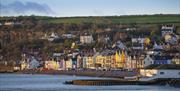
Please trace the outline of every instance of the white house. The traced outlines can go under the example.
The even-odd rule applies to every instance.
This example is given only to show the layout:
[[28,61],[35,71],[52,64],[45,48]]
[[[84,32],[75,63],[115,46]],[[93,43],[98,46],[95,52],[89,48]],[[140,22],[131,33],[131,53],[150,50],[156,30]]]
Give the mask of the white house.
[[86,62],[87,64],[88,57],[84,56],[83,59],[83,68],[87,68]]
[[40,65],[38,61],[33,57],[32,58],[29,63],[29,69],[33,69],[38,67]]
[[14,22],[5,22],[4,25],[9,26],[14,25]]
[[67,70],[72,69],[73,65],[72,60],[70,57],[69,59],[65,61],[65,69]]
[[153,49],[156,50],[163,50],[163,49],[162,45],[159,45],[155,42],[153,46]]
[[86,35],[81,35],[80,38],[80,42],[83,44],[89,44],[93,42],[93,39],[92,35],[90,35],[84,34]]
[[147,81],[156,79],[161,78],[175,78],[179,79],[180,77],[180,65],[173,65],[168,64],[164,65],[151,65],[145,68],[141,69],[140,70],[140,77],[141,75],[140,81]]
[[132,70],[132,69],[136,69],[137,67],[137,57],[135,56],[127,56],[125,63],[126,61],[125,65],[126,63],[125,69]]
[[133,61],[131,56],[127,56],[126,61],[125,60],[126,64],[125,69],[132,70],[133,68]]
[[173,34],[175,30],[175,26],[173,25],[171,26],[167,25],[163,25],[161,28],[161,32],[162,36],[165,36],[167,34]]
[[59,36],[53,32],[49,37],[48,40],[50,41],[54,41],[55,39],[59,39]]
[[132,43],[138,43],[142,44],[145,43],[146,38],[143,38],[139,37],[137,38],[133,38],[131,39]]
[[76,36],[74,35],[69,33],[67,34],[63,34],[62,37],[67,38],[72,38]]
[[117,41],[116,46],[121,49],[127,49],[127,48],[121,41]]
[[143,67],[150,66],[148,65],[154,64],[154,60],[149,56],[151,55],[147,55],[145,59],[144,60]]

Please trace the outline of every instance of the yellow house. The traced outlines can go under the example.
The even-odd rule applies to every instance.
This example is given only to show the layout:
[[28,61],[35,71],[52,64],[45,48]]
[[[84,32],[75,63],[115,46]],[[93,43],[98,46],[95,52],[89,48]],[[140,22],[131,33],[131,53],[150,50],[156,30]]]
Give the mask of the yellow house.
[[180,64],[180,57],[175,57],[172,59],[172,63],[175,64]]
[[139,56],[136,62],[137,62],[137,68],[143,68],[144,64],[145,55],[140,55],[142,56]]
[[54,70],[58,70],[60,68],[59,63],[59,62],[52,60],[48,61],[45,61],[45,68]]
[[21,63],[21,70],[24,70],[29,68],[29,64],[27,62],[23,61]]
[[114,63],[115,65],[114,61],[115,63],[114,56],[115,55],[100,55],[96,56],[95,60],[96,58],[95,62],[95,66],[96,68],[107,69],[115,68],[115,67]]
[[93,69],[95,69],[93,57],[94,56],[91,55],[87,56],[86,64],[86,68]]
[[115,69],[116,67],[116,62],[115,55],[111,54],[113,55],[110,55],[111,63],[111,68]]
[[104,64],[104,57],[102,55],[98,55],[97,57],[96,55],[95,62],[95,67],[98,68],[103,68]]
[[28,64],[29,60],[30,59],[26,58],[26,55],[24,54],[20,55],[22,56],[22,59],[20,65],[20,69],[23,70],[30,68],[29,67],[29,62]]
[[125,57],[125,54],[123,50],[121,54],[119,51],[119,54],[116,50],[115,58],[116,62],[115,61],[116,68],[124,68],[125,64],[125,59],[126,61]]
[[104,68],[107,69],[111,69],[112,67],[113,62],[114,62],[111,55],[104,55]]
[[65,62],[65,66],[66,70],[71,69],[72,69],[72,62],[71,58],[66,61]]

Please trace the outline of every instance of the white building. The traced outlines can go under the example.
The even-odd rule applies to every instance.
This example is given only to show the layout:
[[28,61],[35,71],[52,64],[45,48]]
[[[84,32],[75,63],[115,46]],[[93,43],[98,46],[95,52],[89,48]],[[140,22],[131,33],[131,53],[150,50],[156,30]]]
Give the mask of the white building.
[[167,34],[173,34],[174,30],[175,30],[175,26],[174,25],[170,26],[166,25],[163,25],[161,28],[161,32],[162,36],[165,36]]
[[138,43],[142,44],[145,43],[146,38],[143,38],[139,37],[137,38],[133,38],[131,39],[132,43]]
[[131,61],[133,61],[131,57],[132,56],[127,56],[127,58],[125,62],[126,62],[126,64],[125,69],[132,70],[134,68],[132,66],[133,62]]
[[74,38],[76,36],[72,34],[63,34],[62,37],[67,38]]
[[65,61],[65,69],[67,70],[71,70],[73,65],[72,60],[70,57],[69,59]]
[[150,65],[154,63],[154,60],[149,56],[151,55],[147,55],[145,59],[144,60],[143,67],[149,66]]
[[7,26],[14,25],[14,22],[5,22],[5,23],[3,24]]
[[180,65],[153,65],[149,66],[147,68],[141,69],[140,70],[140,77],[141,75],[140,81],[148,81],[160,78],[175,78],[179,79],[180,77]]
[[131,57],[133,56],[127,56],[126,60],[125,63],[126,61],[125,65],[125,69],[132,70],[137,68],[137,60],[136,56]]
[[38,61],[33,57],[32,57],[31,61],[29,63],[29,69],[33,69],[38,67],[40,65]]
[[121,41],[117,41],[116,46],[121,49],[127,49],[127,48]]
[[156,41],[153,46],[153,49],[156,50],[163,50],[163,49],[162,45],[157,45]]
[[81,36],[80,37],[80,42],[83,44],[89,44],[93,42],[93,38],[92,35],[88,35],[86,34]]
[[59,36],[53,32],[52,33],[49,37],[48,40],[50,41],[54,41],[54,40],[59,38]]

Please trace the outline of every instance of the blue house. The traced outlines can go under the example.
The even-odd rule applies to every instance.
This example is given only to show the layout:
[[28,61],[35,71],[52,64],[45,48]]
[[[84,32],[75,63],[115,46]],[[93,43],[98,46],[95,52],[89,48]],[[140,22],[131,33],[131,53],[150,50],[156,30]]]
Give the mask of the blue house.
[[172,60],[173,57],[169,56],[154,56],[153,61],[154,59],[154,64],[171,64]]

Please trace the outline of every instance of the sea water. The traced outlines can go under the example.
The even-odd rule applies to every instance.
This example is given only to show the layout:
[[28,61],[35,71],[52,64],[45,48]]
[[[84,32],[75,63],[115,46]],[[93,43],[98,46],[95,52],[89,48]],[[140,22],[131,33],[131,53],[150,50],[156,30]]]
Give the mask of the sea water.
[[90,77],[80,76],[76,76],[58,75],[47,75],[29,74],[0,74],[0,91],[180,91],[180,88],[176,88],[168,86],[155,86],[131,85],[123,85],[105,86],[84,86],[74,85],[70,85],[62,84],[66,81],[68,81],[78,79],[108,79],[106,78]]

